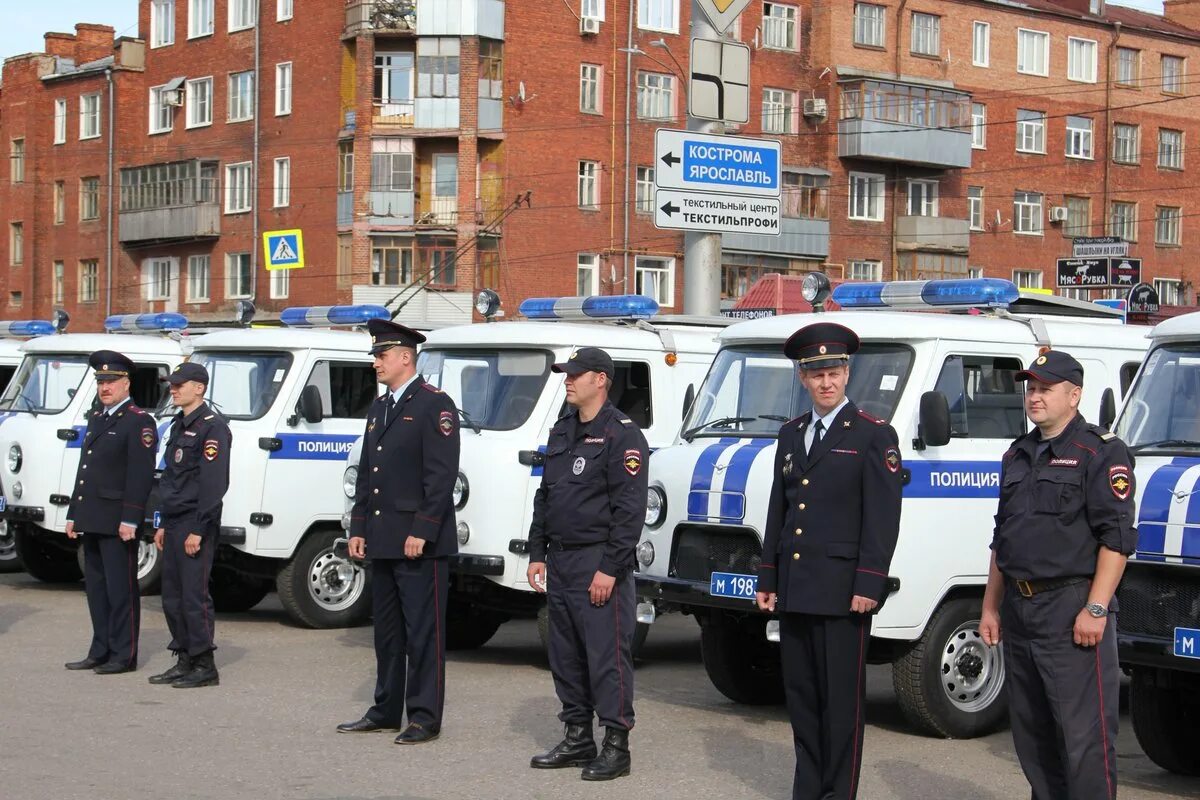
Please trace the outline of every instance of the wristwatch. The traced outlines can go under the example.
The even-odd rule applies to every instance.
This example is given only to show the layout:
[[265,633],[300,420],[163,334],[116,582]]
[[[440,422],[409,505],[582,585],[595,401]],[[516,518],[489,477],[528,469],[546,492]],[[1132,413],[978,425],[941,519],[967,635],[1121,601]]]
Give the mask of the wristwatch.
[[1089,603],[1084,607],[1093,618],[1104,618],[1108,616],[1108,610],[1105,605],[1097,603]]

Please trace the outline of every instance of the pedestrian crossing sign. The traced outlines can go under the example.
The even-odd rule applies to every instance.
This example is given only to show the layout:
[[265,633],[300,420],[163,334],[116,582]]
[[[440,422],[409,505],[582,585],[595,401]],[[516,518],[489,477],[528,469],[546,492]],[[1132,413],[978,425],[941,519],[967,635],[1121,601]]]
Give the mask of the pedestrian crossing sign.
[[291,230],[269,231],[262,234],[264,253],[264,258],[267,270],[296,269],[304,267],[304,250],[302,230],[297,229]]

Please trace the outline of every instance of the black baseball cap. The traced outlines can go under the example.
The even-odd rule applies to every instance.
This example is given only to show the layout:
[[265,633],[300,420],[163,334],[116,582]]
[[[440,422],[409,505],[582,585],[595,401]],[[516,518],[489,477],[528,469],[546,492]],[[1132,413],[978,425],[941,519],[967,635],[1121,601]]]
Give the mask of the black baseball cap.
[[839,324],[822,322],[808,325],[798,330],[785,342],[784,353],[790,359],[797,361],[800,368],[808,370],[823,369],[848,364],[849,356],[859,350],[859,338],[853,331]]
[[135,365],[129,358],[118,352],[110,350],[100,350],[94,352],[89,358],[89,364],[95,372],[95,378],[97,382],[107,382],[130,377]]
[[1063,351],[1047,350],[1036,358],[1028,368],[1017,373],[1015,377],[1015,381],[1025,381],[1029,379],[1034,379],[1047,384],[1054,384],[1066,381],[1078,386],[1083,386],[1084,371],[1082,366],[1074,357]]
[[426,337],[419,332],[400,324],[388,320],[370,319],[367,323],[367,328],[371,337],[372,345],[369,354],[376,355],[392,347],[407,347],[415,349],[417,345],[426,341]]
[[615,367],[611,358],[603,349],[592,347],[582,347],[573,352],[567,361],[552,365],[552,371],[573,376],[592,371],[606,374],[610,380],[615,376]]
[[204,384],[206,387],[210,381],[210,376],[206,368],[202,364],[191,362],[185,362],[175,367],[175,368],[166,379],[169,384],[177,386],[189,381],[195,381]]

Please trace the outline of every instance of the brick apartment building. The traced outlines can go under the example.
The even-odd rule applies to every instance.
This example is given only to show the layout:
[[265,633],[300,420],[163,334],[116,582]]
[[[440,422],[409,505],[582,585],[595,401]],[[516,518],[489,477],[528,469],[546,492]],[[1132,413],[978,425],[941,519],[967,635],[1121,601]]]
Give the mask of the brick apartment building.
[[[139,0],[139,37],[115,39],[112,28],[80,24],[74,34],[47,34],[45,52],[7,59],[0,85],[0,141],[11,155],[0,175],[0,279],[8,318],[46,316],[57,306],[72,312],[73,330],[94,329],[109,311],[180,310],[197,319],[226,319],[236,299],[253,297],[265,317],[288,305],[386,301],[409,321],[467,321],[475,289],[496,288],[510,314],[524,296],[639,291],[680,310],[684,277],[681,235],[653,227],[654,130],[685,123],[689,3],[677,0]],[[784,142],[785,188],[782,236],[723,236],[723,295],[735,299],[762,273],[820,270],[849,279],[989,275],[1052,288],[1054,259],[1071,254],[1071,236],[1121,234],[1167,303],[1191,304],[1198,270],[1182,254],[1196,240],[1200,187],[1188,181],[1188,144],[1200,134],[1188,67],[1200,54],[1200,0],[1168,0],[1165,18],[1087,0],[937,0],[756,2],[729,34],[752,47],[751,122],[730,131]],[[291,272],[265,271],[261,232],[293,228],[304,230],[307,267]]]

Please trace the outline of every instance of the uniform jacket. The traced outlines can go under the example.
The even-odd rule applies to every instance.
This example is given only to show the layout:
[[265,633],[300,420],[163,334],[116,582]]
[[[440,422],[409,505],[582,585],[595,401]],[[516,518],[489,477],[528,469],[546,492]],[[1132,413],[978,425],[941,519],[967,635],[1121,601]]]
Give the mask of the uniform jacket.
[[607,401],[595,418],[586,423],[580,421],[577,409],[565,415],[551,428],[541,483],[535,495],[533,518],[528,537],[531,562],[545,562],[549,541],[554,540],[568,546],[604,543],[605,552],[600,563],[600,571],[615,577],[623,577],[634,567],[634,550],[640,537],[645,518],[648,478],[646,463],[649,453],[645,438],[636,424]]
[[459,468],[460,443],[457,409],[449,396],[417,376],[384,422],[390,392],[378,397],[369,410],[356,485],[350,536],[366,538],[366,557],[376,559],[403,559],[405,540],[410,536],[426,540],[423,557],[440,557],[457,553],[456,523],[452,495]]
[[891,558],[897,541],[901,511],[902,471],[897,434],[891,426],[858,410],[854,403],[846,403],[809,456],[805,454],[804,437],[812,416],[812,411],[783,425],[780,429],[757,590],[778,593],[777,609],[781,611],[834,616],[848,615],[853,595],[883,601]]
[[80,461],[67,514],[77,530],[89,534],[116,535],[122,521],[140,525],[144,519],[147,500],[153,481],[158,438],[153,419],[129,400],[110,416],[102,408],[91,412],[81,447]]
[[1001,491],[992,546],[1001,573],[1014,580],[1046,580],[1094,575],[1099,546],[1129,555],[1136,549],[1134,461],[1125,444],[1113,434],[1076,416],[1058,437],[1054,438],[1040,460],[1036,455],[1041,436],[1037,429],[1016,439],[1002,459]]
[[165,527],[210,538],[219,534],[224,497],[230,482],[230,451],[232,435],[226,420],[204,403],[185,416],[182,410],[176,413],[171,426],[165,451],[165,466],[159,481],[158,500]]

